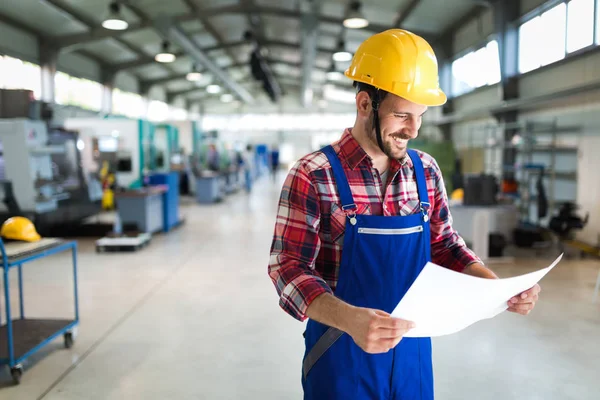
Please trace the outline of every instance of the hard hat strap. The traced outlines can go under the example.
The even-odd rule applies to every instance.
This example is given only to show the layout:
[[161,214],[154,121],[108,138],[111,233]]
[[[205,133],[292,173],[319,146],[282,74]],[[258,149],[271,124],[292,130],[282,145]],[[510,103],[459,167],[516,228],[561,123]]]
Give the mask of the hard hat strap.
[[373,97],[372,103],[372,107],[374,115],[374,122],[376,133],[377,142],[381,150],[381,151],[385,153],[381,132],[379,116],[380,96],[380,92],[377,88]]

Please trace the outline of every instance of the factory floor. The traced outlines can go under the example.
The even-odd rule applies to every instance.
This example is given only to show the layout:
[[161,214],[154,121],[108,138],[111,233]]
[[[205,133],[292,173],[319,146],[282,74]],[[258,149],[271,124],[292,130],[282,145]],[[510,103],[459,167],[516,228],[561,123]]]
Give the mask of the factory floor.
[[[91,240],[79,242],[79,287],[81,323],[74,347],[67,351],[59,339],[25,365],[25,372],[20,386],[12,386],[10,376],[3,370],[0,375],[0,400],[41,399],[48,400],[145,399],[301,399],[300,365],[303,352],[302,325],[279,310],[275,291],[266,273],[279,186],[264,180],[257,183],[252,194],[238,193],[219,205],[199,206],[188,200],[182,205],[187,223],[169,234],[156,236],[150,246],[134,254],[96,254]],[[460,333],[433,340],[436,380],[436,399],[543,400],[598,399],[600,358],[600,304],[591,304],[593,287],[600,265],[597,261],[565,260],[542,281],[543,292],[537,309],[527,318],[507,313],[477,324]],[[67,255],[59,255],[24,266],[25,312],[29,317],[69,317],[72,310],[70,259]],[[499,275],[507,277],[547,266],[552,259],[550,253],[545,259],[521,259],[514,263],[493,266]]]

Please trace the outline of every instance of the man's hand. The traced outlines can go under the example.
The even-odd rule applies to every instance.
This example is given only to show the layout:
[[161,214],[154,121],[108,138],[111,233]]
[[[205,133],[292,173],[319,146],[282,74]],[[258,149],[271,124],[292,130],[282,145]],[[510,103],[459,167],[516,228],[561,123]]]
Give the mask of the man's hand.
[[371,354],[384,353],[396,347],[406,333],[416,326],[413,322],[407,321],[392,317],[383,311],[365,308],[355,308],[355,313],[347,331],[357,345],[366,352]]
[[537,283],[534,287],[514,297],[508,301],[508,311],[516,313],[523,315],[528,315],[535,306],[538,299],[541,288]]

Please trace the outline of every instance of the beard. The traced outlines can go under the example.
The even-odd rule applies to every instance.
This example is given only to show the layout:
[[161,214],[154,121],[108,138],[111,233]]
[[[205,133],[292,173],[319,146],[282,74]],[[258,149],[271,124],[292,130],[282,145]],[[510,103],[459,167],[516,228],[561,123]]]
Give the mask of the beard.
[[[402,159],[406,155],[407,151],[407,142],[406,147],[402,148],[398,148],[398,144],[395,142],[394,138],[398,138],[407,141],[411,139],[411,136],[403,132],[401,129],[400,131],[389,134],[385,136],[382,135],[383,151],[386,156],[391,159]],[[369,137],[370,141],[378,148],[380,148],[377,139],[377,134],[376,129],[374,126],[373,119],[372,117],[367,128],[366,132],[370,132]]]

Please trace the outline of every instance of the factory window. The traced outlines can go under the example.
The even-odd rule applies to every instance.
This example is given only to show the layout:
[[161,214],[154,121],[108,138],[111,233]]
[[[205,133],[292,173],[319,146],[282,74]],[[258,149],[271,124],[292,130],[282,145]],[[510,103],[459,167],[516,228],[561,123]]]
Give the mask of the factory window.
[[498,48],[498,44],[496,40],[491,40],[486,46],[471,52],[455,60],[452,64],[452,96],[458,96],[468,92],[476,88],[497,83],[500,81],[500,65]]
[[138,94],[129,92],[125,92],[114,88],[112,96],[112,114],[122,115],[127,117],[136,119],[144,117],[144,99]]
[[23,89],[32,90],[35,98],[40,100],[41,96],[41,70],[39,66],[31,63],[25,62],[21,60],[7,56],[0,56],[0,88],[5,89]]
[[188,119],[188,115],[189,115],[188,111],[182,108],[172,107],[170,107],[169,112],[169,120],[176,121],[183,121]]
[[568,3],[567,24],[567,52],[573,52],[593,44],[594,18],[594,0],[572,0]]
[[519,29],[519,72],[524,73],[565,58],[567,14],[566,4],[562,3],[521,25]]
[[169,105],[163,102],[159,101],[153,101],[155,100],[149,102],[148,109],[148,120],[155,122],[159,122],[166,121],[169,117]]
[[76,78],[61,72],[57,72],[55,76],[55,99],[56,103],[64,105],[70,105],[92,110],[97,111],[101,110],[102,104],[102,84],[85,79]]

